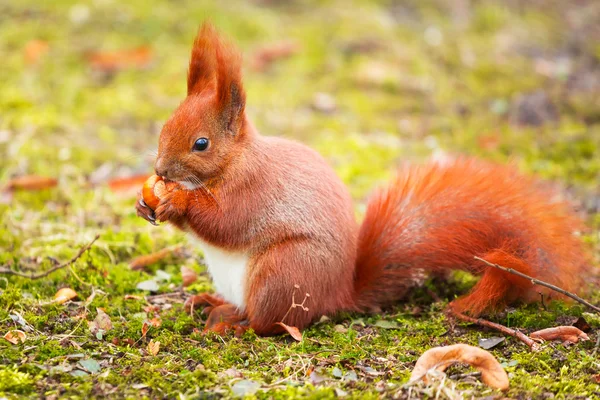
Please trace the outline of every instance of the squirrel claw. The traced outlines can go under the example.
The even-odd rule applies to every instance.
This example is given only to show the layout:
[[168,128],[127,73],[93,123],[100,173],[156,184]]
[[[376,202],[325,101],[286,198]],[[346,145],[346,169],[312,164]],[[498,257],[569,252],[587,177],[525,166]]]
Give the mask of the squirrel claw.
[[152,225],[157,226],[155,214],[153,210],[147,205],[141,197],[140,198],[136,204],[136,207],[137,215],[143,218],[152,224]]

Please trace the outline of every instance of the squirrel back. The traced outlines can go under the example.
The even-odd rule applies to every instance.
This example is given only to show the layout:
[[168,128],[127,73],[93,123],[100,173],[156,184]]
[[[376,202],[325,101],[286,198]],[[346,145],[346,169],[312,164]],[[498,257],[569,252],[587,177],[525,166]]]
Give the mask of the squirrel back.
[[581,239],[575,235],[585,227],[567,203],[556,198],[554,193],[540,182],[519,173],[512,167],[492,164],[477,159],[459,158],[452,161],[402,168],[389,186],[376,192],[368,204],[365,218],[359,232],[355,288],[358,309],[377,309],[400,299],[414,281],[418,281],[423,273],[459,269],[483,276],[469,293],[450,304],[454,310],[475,316],[518,300],[529,301],[539,299],[540,287],[534,287],[530,281],[494,268],[474,259],[475,256],[572,291],[580,286],[588,261]]

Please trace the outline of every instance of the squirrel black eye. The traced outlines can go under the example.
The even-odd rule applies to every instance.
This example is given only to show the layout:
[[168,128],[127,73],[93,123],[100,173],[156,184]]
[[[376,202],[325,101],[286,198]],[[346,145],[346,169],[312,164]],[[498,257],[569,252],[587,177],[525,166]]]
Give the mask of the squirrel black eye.
[[209,140],[206,138],[200,138],[196,140],[193,146],[192,151],[197,151],[197,152],[201,151],[205,151],[208,148],[209,144]]

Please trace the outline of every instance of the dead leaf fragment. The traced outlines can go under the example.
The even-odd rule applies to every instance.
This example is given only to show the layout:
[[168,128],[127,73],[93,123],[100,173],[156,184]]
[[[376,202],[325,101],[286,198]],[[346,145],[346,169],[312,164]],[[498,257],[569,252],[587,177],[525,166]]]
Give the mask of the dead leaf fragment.
[[140,189],[144,183],[148,179],[149,175],[144,174],[112,179],[107,181],[107,185],[113,193],[126,194],[130,194],[137,193]]
[[120,70],[133,68],[136,69],[142,69],[148,67],[152,60],[152,50],[146,46],[142,46],[137,48],[120,50],[99,52],[91,53],[88,57],[88,62],[92,68],[105,72],[115,72]]
[[169,247],[153,253],[145,255],[139,256],[131,260],[129,265],[132,270],[140,270],[145,268],[153,264],[166,258],[172,254],[176,256],[180,254],[181,246],[175,247]]
[[102,334],[107,331],[111,330],[113,327],[112,322],[109,315],[105,313],[103,309],[97,307],[97,314],[96,318],[88,323],[89,328],[92,334],[98,336],[98,333]]
[[25,176],[16,177],[8,181],[5,190],[21,190],[32,191],[46,189],[54,187],[58,184],[58,180],[54,178],[42,176],[34,175],[23,175]]
[[31,65],[36,63],[47,53],[49,49],[49,45],[47,41],[37,39],[33,39],[28,41],[24,49],[24,58],[27,64]]
[[73,289],[66,287],[57,291],[57,292],[54,297],[54,302],[60,304],[62,304],[77,297],[78,295]]
[[26,333],[20,330],[12,330],[8,332],[3,336],[3,337],[8,341],[13,344],[17,345],[19,342],[24,343],[25,343],[26,339]]
[[297,341],[302,341],[302,334],[297,327],[291,326],[288,325],[282,322],[277,322],[276,324],[281,326]]
[[160,318],[155,318],[157,317],[150,319],[150,323],[153,327],[158,328],[162,325],[162,322]]
[[257,71],[262,72],[266,70],[270,65],[279,60],[290,57],[298,51],[298,46],[294,43],[290,41],[282,41],[280,42],[266,45],[256,50],[251,62],[252,68]]
[[426,374],[431,369],[442,371],[454,363],[467,363],[481,372],[482,381],[489,386],[503,391],[508,390],[509,386],[508,376],[500,364],[492,354],[480,348],[464,344],[450,345],[452,346],[436,347],[428,350],[418,359],[411,375],[410,382],[426,379]]
[[142,337],[145,337],[148,331],[149,327],[149,323],[146,321],[144,321],[141,329],[142,335]]
[[589,340],[589,336],[578,328],[573,326],[559,326],[557,327],[549,328],[537,331],[530,334],[531,339],[539,339],[547,341],[557,340],[568,341],[566,342],[576,343],[580,340],[584,341]]
[[152,355],[155,356],[158,354],[160,347],[160,341],[156,341],[150,340],[147,347],[148,352]]
[[197,280],[197,273],[192,269],[188,267],[182,265],[181,269],[181,273],[183,284],[184,287],[188,286]]

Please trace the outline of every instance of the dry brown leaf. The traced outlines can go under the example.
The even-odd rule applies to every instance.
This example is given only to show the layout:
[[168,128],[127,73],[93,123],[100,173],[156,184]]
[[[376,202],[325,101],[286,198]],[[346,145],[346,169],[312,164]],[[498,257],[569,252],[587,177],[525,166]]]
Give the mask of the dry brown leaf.
[[45,189],[54,187],[58,184],[58,180],[54,178],[35,175],[23,175],[25,176],[16,177],[8,181],[6,188],[8,190],[21,190],[32,191]]
[[37,39],[33,39],[28,41],[24,49],[24,57],[27,64],[31,65],[37,63],[41,58],[43,56],[48,52],[49,46],[48,42],[41,40]]
[[160,347],[160,341],[156,341],[150,340],[147,347],[148,352],[152,355],[155,356],[158,354]]
[[155,317],[150,320],[150,323],[153,327],[158,328],[162,325],[162,322],[160,318]]
[[96,318],[88,323],[89,328],[92,334],[96,335],[97,333],[101,331],[105,332],[111,330],[113,327],[112,322],[108,314],[105,313],[103,309],[97,307],[97,314]]
[[142,327],[141,331],[142,333],[142,337],[145,337],[148,331],[149,327],[149,325],[147,321],[144,321]]
[[157,262],[164,259],[170,255],[173,254],[177,255],[181,247],[169,247],[153,253],[146,255],[139,256],[131,260],[129,264],[131,270],[140,270]]
[[91,53],[88,57],[89,64],[95,69],[105,72],[113,72],[124,69],[133,68],[142,69],[148,67],[152,59],[152,50],[146,46],[142,46],[137,48],[121,50],[100,52]]
[[57,292],[54,297],[54,302],[60,304],[62,304],[77,297],[78,295],[73,289],[66,287],[57,291]]
[[184,287],[188,286],[197,280],[197,273],[192,269],[188,267],[184,266],[182,266],[180,270]]
[[142,300],[143,298],[141,296],[133,295],[125,295],[124,298],[126,300]]
[[436,347],[428,350],[418,359],[411,375],[410,381],[426,380],[427,370],[435,369],[441,372],[454,363],[467,363],[481,372],[482,381],[488,386],[505,391],[509,389],[509,383],[508,376],[500,364],[492,354],[480,348],[464,344],[450,345],[452,346]]
[[297,327],[291,326],[288,325],[282,322],[278,322],[275,324],[282,326],[294,339],[298,341],[302,341],[302,334]]
[[3,336],[7,341],[8,341],[13,344],[17,345],[20,341],[21,343],[25,343],[26,339],[26,333],[20,330],[12,330],[8,332]]
[[136,175],[128,177],[120,178],[114,178],[106,182],[111,191],[115,193],[137,193],[140,189],[144,183],[148,179],[149,175],[144,174],[142,175]]
[[576,343],[580,340],[584,341],[589,339],[588,335],[576,327],[572,326],[559,326],[557,327],[549,328],[537,331],[530,334],[531,339],[539,339],[547,341],[558,340],[567,341],[572,343]]
[[256,50],[252,59],[251,65],[254,70],[261,72],[265,70],[273,63],[278,60],[290,57],[298,51],[298,47],[297,44],[289,41],[282,41],[280,42],[266,45]]

